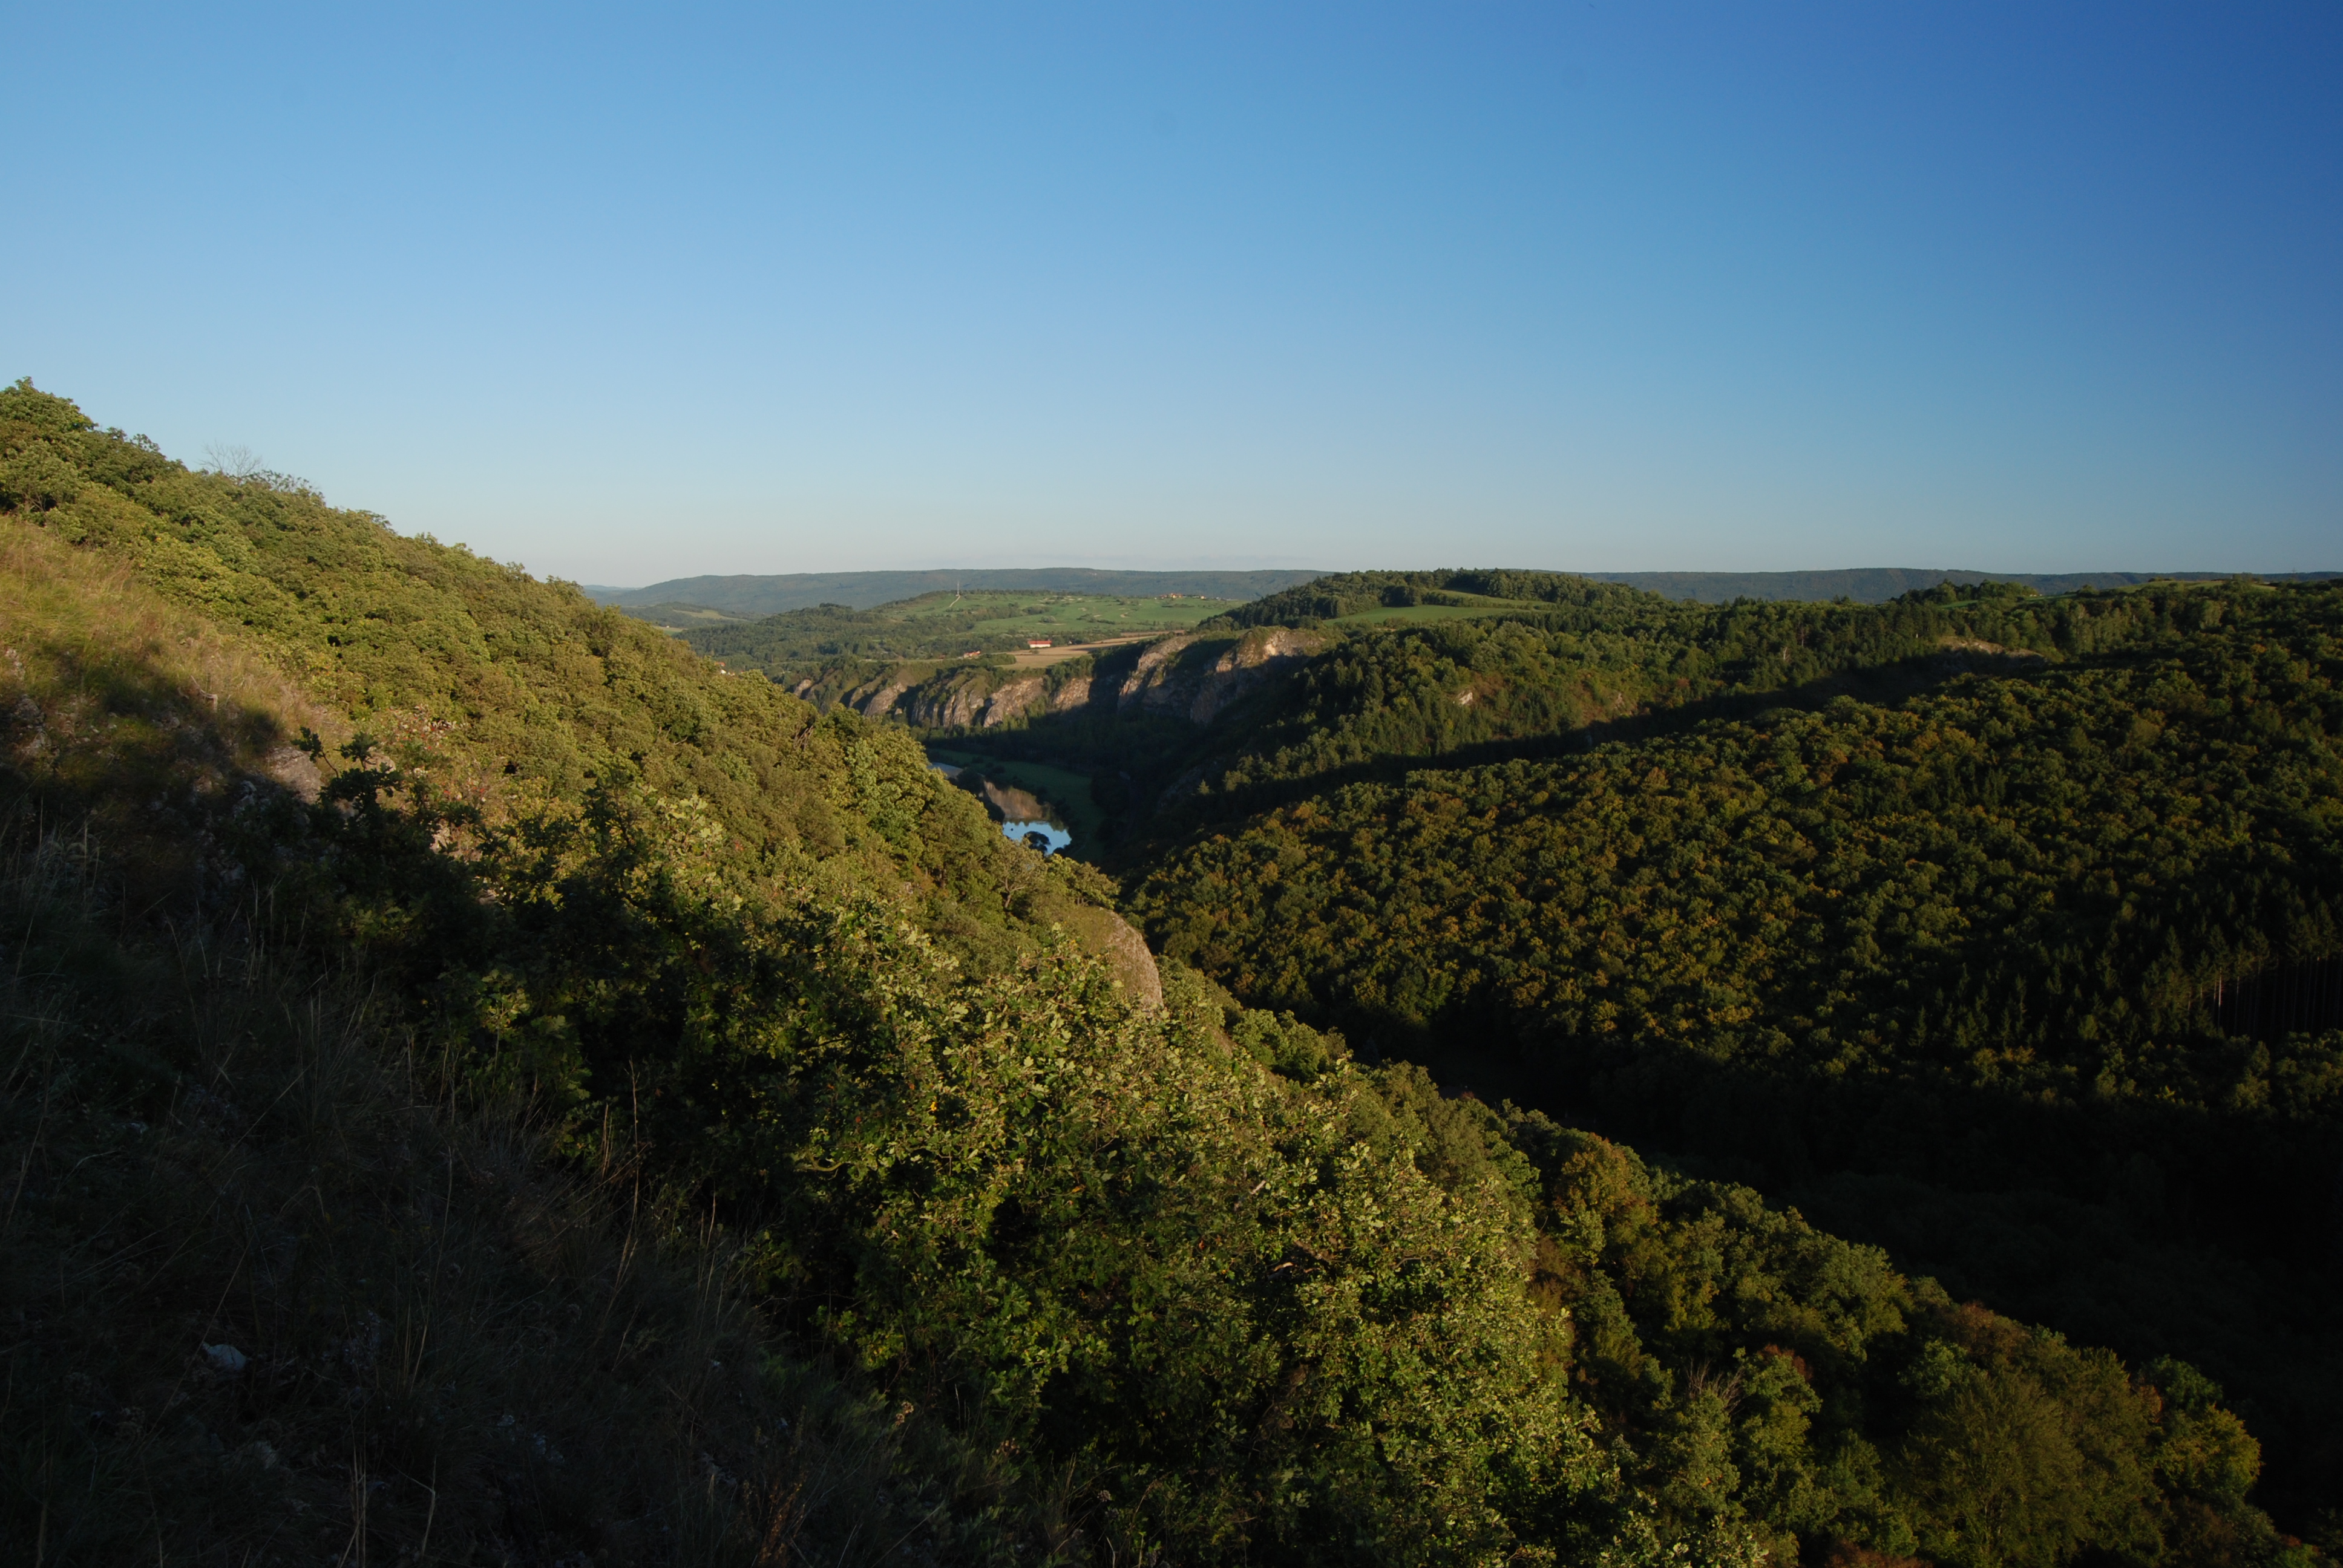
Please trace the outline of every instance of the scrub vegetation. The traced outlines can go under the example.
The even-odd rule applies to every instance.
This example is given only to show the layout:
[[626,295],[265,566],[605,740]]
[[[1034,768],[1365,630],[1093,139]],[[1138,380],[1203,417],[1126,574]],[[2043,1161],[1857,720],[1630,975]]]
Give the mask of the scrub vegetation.
[[[1406,1057],[1458,1027],[1524,1059],[1597,1042],[1590,1072],[1677,1060],[1672,1050],[1792,1086],[1910,1077],[1949,1034],[1947,1090],[2055,1110],[2087,1096],[2211,1117],[2244,1080],[2143,1043],[2182,1002],[2106,1038],[2123,1071],[2102,1089],[2058,1030],[2126,996],[2133,947],[2089,948],[2048,1002],[1978,1033],[1960,964],[1913,968],[1910,995],[1865,969],[1865,952],[1796,955],[1814,921],[1853,919],[1863,889],[1933,883],[1900,829],[1829,804],[1960,709],[1870,704],[1770,719],[1722,710],[1587,751],[1492,764],[1486,791],[1414,769],[1446,709],[1357,701],[1358,682],[1420,660],[1447,709],[1500,715],[1472,744],[1584,746],[1589,719],[1810,683],[1862,659],[1775,658],[1774,622],[1692,655],[1602,618],[1617,605],[1658,628],[1679,611],[1628,590],[1483,585],[1534,618],[1399,627],[1338,638],[1202,729],[1226,765],[1166,804],[1117,806],[1135,900],[1163,952],[1153,988],[1133,984],[1117,884],[1095,869],[1007,842],[900,727],[818,709],[772,680],[726,671],[641,621],[260,474],[205,474],[25,385],[0,392],[0,912],[7,920],[0,1533],[38,1562],[2296,1563],[2325,1554],[2284,1533],[2260,1507],[2262,1437],[2206,1369],[2005,1314],[1833,1234],[1722,1165],[1642,1154],[1561,1101],[1456,1094]],[[2267,839],[2270,869],[2201,863],[2312,957],[2325,807],[2308,773],[2246,769],[2254,788],[2294,791],[2293,817],[2187,784],[2233,839]],[[1482,847],[1555,856],[1536,825],[1580,799],[1619,836],[1539,876],[1575,876],[1592,924],[1617,905],[1621,954],[1566,920],[1559,893],[1535,883],[1507,896],[1552,947],[1503,950],[1457,890],[1498,880],[1448,869]],[[1824,848],[1748,861],[1777,874],[1750,916],[1782,950],[1733,970],[1723,939],[1697,950],[1701,866],[1667,861],[1662,827],[1742,867],[1699,833],[1795,829]],[[2060,839],[2035,858],[1996,839],[1978,869],[1979,924],[2048,941],[2037,879],[2101,896],[2093,853]],[[2276,631],[2278,610],[2223,609],[2277,690],[2266,747],[2317,751],[2324,668]],[[2328,1112],[2316,1047],[2276,1044],[2256,1080],[2273,1147]],[[2198,747],[2229,733],[2155,686],[2165,728],[2112,746],[2044,697],[2062,758],[2070,729],[2101,750]],[[1389,943],[1415,949],[1431,980],[1366,987],[1385,949],[1337,913],[1347,877],[1381,888]],[[1070,721],[1065,756],[1121,725],[1134,779],[1192,755],[1172,719]],[[1809,623],[1895,663],[1930,617],[2054,615],[2023,606],[1906,606],[1905,630]],[[1799,769],[1792,803],[1733,811],[1670,793]],[[1447,677],[1484,641],[1515,660],[1461,706]],[[2012,833],[2049,832],[2010,802],[2045,787],[2023,770],[2002,787]],[[1883,953],[1920,940],[1875,911],[1865,928]],[[1925,701],[2035,710],[1923,681]],[[1558,638],[1612,651],[1584,680]],[[1590,967],[1619,990],[1581,997],[1560,971]],[[1916,890],[1912,929],[1959,948]]]

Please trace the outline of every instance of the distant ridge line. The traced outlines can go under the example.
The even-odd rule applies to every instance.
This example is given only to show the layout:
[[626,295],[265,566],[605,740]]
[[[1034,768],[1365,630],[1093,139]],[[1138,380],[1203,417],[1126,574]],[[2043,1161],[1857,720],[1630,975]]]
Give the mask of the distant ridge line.
[[1720,604],[1735,598],[1825,601],[1843,597],[1863,603],[1885,602],[1910,590],[1928,588],[1948,581],[1964,587],[1986,580],[2023,584],[2045,594],[2136,586],[2153,581],[2218,581],[2239,576],[2271,581],[2324,580],[2343,576],[2343,572],[2249,573],[2197,571],[2151,572],[2107,571],[2048,574],[1991,572],[1973,569],[1873,568],[1774,572],[1589,572],[1577,575],[1645,589],[1670,598]]
[[1195,571],[1123,571],[1077,568],[969,569],[711,576],[671,579],[636,589],[582,584],[580,588],[598,602],[625,608],[670,604],[699,606],[735,615],[764,616],[830,602],[863,609],[934,591],[1023,589],[1140,596],[1176,593],[1247,601],[1328,575],[1319,570]]
[[[1178,593],[1239,600],[1253,599],[1332,574],[1315,570],[1200,571],[1125,571],[1074,568],[706,576],[671,579],[638,588],[579,585],[597,602],[624,608],[687,604],[751,618],[830,602],[861,609],[938,590],[1024,589],[1141,596]],[[1964,586],[1987,580],[2020,583],[2046,594],[2134,586],[2157,580],[2207,581],[2245,576],[2269,581],[2314,581],[2343,577],[2337,570],[2280,573],[2097,571],[2054,574],[1996,572],[1961,568],[1873,568],[1762,572],[1580,572],[1573,575],[1638,588],[1674,598],[1719,604],[1735,599],[1880,602],[1946,581]]]

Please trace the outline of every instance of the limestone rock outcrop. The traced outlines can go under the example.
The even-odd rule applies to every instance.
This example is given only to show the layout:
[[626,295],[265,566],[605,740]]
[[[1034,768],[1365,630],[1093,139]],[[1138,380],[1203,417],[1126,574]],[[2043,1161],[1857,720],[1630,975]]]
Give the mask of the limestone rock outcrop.
[[1300,663],[1323,648],[1331,639],[1323,632],[1273,627],[1252,628],[1234,638],[1171,637],[1147,647],[1116,694],[1119,710],[1176,714],[1202,726],[1278,672]]
[[1136,929],[1111,910],[1085,905],[1073,912],[1067,922],[1072,935],[1086,948],[1104,959],[1124,995],[1147,1011],[1160,1011],[1163,1004],[1160,970],[1145,941]]
[[1277,673],[1314,655],[1332,639],[1324,632],[1272,627],[1213,637],[1181,634],[1164,638],[1129,654],[1102,658],[1103,670],[1088,657],[1042,669],[943,668],[920,664],[900,666],[843,696],[844,704],[873,719],[897,715],[923,729],[983,729],[1093,708],[1128,714],[1162,714],[1202,726]]

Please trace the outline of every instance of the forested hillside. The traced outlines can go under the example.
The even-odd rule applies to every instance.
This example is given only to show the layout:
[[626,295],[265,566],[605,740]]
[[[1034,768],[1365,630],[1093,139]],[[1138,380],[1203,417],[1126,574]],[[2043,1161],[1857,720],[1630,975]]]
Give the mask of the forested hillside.
[[1967,670],[2017,667],[2093,648],[2127,634],[2128,620],[2104,621],[2107,599],[2041,599],[2007,584],[1915,595],[1887,605],[1741,603],[1719,608],[1671,601],[1615,585],[1546,573],[1354,573],[1280,593],[1204,623],[1199,632],[1305,638],[1319,657],[1201,724],[1151,725],[1151,710],[1093,705],[1055,711],[984,743],[1003,751],[1088,766],[1132,868],[1202,821],[1225,819],[1369,777],[1394,779],[1413,766],[1564,755],[1606,736],[1652,733],[1722,715],[1818,704],[1843,694],[1891,701]]
[[[1254,917],[1221,882],[1230,855],[1285,872],[1295,804],[1170,860],[1141,902],[1179,953],[1140,984],[1103,876],[1007,842],[901,732],[810,707],[564,588],[331,507],[297,480],[196,473],[23,383],[0,394],[0,595],[9,1000],[0,1319],[12,1326],[0,1435],[0,1533],[40,1563],[190,1562],[1610,1563],[1927,1561],[1963,1564],[2322,1562],[2260,1511],[2253,1425],[2186,1356],[2117,1353],[1972,1303],[1715,1171],[1646,1159],[1561,1114],[1446,1093],[1383,1031],[1444,1027],[1447,1005],[1355,1012],[1379,1050],[1359,1060],[1297,945],[1293,983],[1242,971],[1209,935]],[[1308,638],[1252,670],[1222,734],[1244,737],[1332,653]],[[1422,882],[1391,885],[1392,913],[1448,990],[1479,928],[1410,926]],[[1371,840],[1418,779],[1332,793]],[[1823,791],[1838,777],[1820,740],[1798,761]],[[1470,833],[1414,840],[1428,874]],[[1250,1007],[1196,967],[1283,998]]]
[[[1418,774],[1398,788],[1334,795],[1324,827],[1317,802],[1262,819],[1263,845],[1342,843],[1314,875],[1228,879],[1279,906],[1258,941],[1242,942],[1250,975],[1273,970],[1286,941],[1313,948],[1312,906],[1351,886],[1409,889],[1403,908],[1459,910],[1523,943],[1509,1000],[1569,1036],[1642,1030],[1701,1041],[1749,1020],[1753,973],[1771,984],[1765,1017],[1813,1020],[1765,1054],[1847,1073],[1922,1055],[1971,1084],[2015,1080],[2029,1090],[2130,1089],[2201,1104],[2223,1092],[2139,1051],[2212,1028],[2218,988],[2288,961],[2316,962],[2343,945],[2336,731],[2343,723],[2343,592],[2258,588],[2138,594],[2085,623],[2119,626],[2120,658],[2066,660],[2020,675],[1963,675],[1896,705],[1838,700],[1597,747],[1583,759]],[[1367,695],[1330,723],[1297,725],[1325,746],[1271,751],[1262,774],[1310,777],[1371,755],[1390,706]],[[1393,1020],[1428,1020],[1475,980],[1453,978],[1393,930],[1406,981],[1359,979]],[[1510,660],[1501,635],[1495,658],[1427,674],[1551,696],[1554,682]],[[1594,943],[1644,954],[1689,943],[1634,977],[1598,975]],[[2067,628],[2009,617],[2003,635],[2034,634],[2056,649]],[[1460,851],[1453,886],[1413,890]],[[1363,851],[1347,840],[1370,813],[1381,826]],[[1337,658],[1312,677],[1357,679]]]
[[1154,939],[1256,1004],[1288,1008],[1401,1054],[1735,1171],[2019,1309],[2140,1353],[2185,1350],[2246,1388],[2283,1444],[2285,1486],[2304,1509],[2343,1493],[2343,1351],[2328,1302],[2338,1260],[2338,1117],[2343,1111],[2343,758],[2338,751],[2343,595],[2331,587],[2224,584],[2041,600],[2008,592],[1961,604],[1944,588],[1884,607],[1666,607],[1589,586],[1555,615],[1360,634],[1305,669],[1155,829],[1190,836],[1146,870],[1137,902]]

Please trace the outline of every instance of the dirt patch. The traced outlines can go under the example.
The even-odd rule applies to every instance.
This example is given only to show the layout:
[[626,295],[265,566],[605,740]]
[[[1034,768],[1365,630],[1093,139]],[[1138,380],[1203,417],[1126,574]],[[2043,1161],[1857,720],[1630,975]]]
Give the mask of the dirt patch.
[[1092,642],[1058,645],[1046,649],[1029,649],[1013,653],[1012,663],[1018,668],[1040,668],[1131,643],[1152,640],[1165,634],[1158,631],[1124,635]]

